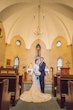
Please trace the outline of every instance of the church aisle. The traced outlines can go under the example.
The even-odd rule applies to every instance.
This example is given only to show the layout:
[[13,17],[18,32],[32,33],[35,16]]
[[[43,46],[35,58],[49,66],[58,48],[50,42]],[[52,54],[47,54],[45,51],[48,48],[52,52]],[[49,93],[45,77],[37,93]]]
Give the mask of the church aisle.
[[32,103],[26,102],[22,102],[24,101],[19,100],[16,106],[9,109],[12,110],[67,110],[65,109],[61,109],[57,103],[55,99],[56,98],[52,98],[51,100],[46,102],[40,103],[34,103],[30,102]]
[[[19,100],[16,106],[15,107],[11,107],[10,110],[67,110],[65,109],[61,109],[56,101],[56,99],[54,97],[49,101],[41,103],[31,103],[33,102],[29,103],[31,102],[26,102]],[[46,84],[45,86],[45,90],[46,94],[47,92],[52,93],[52,86],[48,84]],[[25,90],[29,90],[31,86],[31,82],[30,84],[24,84],[23,89],[25,88]]]

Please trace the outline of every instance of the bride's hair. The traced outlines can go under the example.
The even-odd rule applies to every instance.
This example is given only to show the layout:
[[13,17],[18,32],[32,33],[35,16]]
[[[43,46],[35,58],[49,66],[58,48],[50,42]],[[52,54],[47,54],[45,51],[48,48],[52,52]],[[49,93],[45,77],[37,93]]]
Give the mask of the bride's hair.
[[38,59],[35,59],[35,63],[36,63]]

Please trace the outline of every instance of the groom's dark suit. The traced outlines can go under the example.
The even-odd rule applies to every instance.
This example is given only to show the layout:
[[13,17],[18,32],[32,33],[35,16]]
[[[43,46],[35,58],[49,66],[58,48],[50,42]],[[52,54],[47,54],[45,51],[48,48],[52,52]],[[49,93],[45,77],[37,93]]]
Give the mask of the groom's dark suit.
[[45,66],[46,66],[45,62],[41,63],[39,66],[39,70],[41,73],[39,80],[40,79],[41,92],[45,93],[44,92],[44,84],[45,86],[44,82],[45,70]]

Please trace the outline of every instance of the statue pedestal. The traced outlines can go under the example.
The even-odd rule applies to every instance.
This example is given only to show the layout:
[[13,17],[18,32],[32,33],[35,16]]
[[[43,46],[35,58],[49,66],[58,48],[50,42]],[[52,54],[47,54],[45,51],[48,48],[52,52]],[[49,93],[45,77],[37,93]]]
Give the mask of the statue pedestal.
[[27,69],[26,80],[28,81],[32,81],[32,78],[33,68],[29,68]]

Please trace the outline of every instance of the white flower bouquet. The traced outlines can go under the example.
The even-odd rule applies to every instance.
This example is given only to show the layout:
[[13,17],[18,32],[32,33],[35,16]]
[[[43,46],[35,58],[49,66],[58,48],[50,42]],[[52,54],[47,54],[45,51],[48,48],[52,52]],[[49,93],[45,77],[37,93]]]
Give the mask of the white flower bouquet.
[[42,75],[41,74],[41,72],[39,71],[35,71],[35,75],[38,76]]

